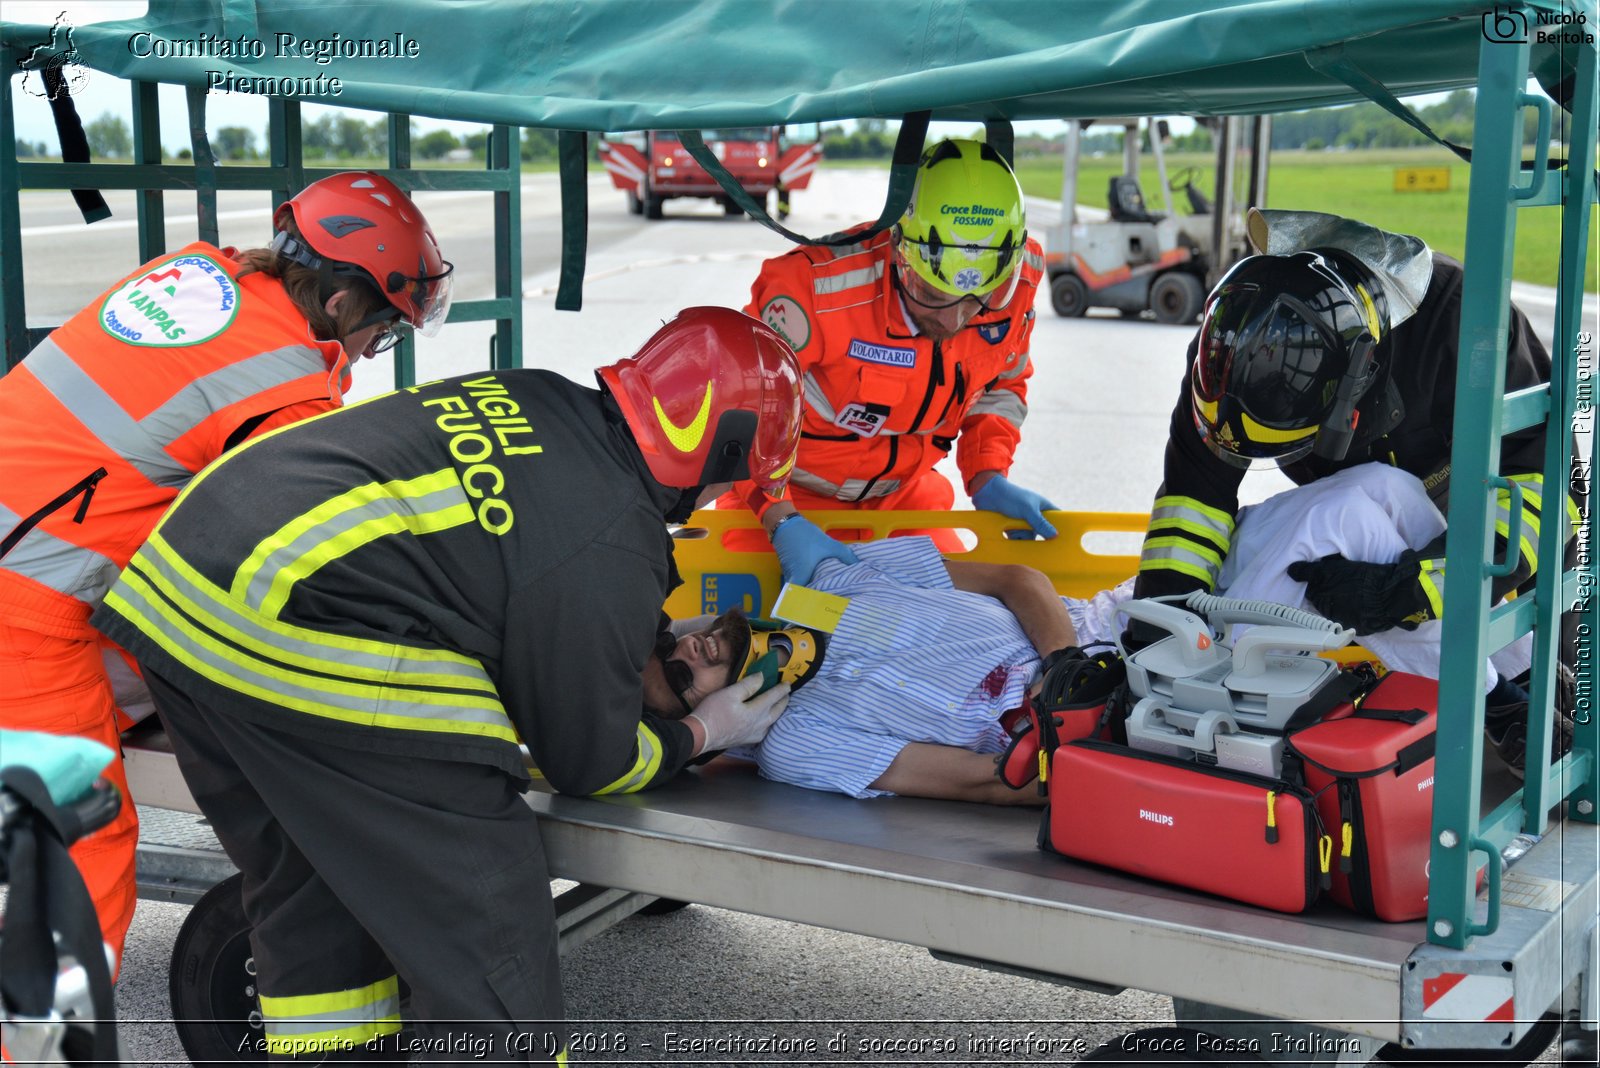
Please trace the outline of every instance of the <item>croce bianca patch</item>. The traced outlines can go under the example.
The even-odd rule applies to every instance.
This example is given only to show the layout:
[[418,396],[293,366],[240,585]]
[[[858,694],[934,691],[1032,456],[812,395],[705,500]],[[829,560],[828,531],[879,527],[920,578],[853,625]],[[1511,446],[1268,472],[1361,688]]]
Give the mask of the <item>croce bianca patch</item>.
[[110,294],[100,308],[100,323],[106,332],[129,344],[145,347],[177,347],[197,345],[211,340],[228,328],[237,313],[240,293],[236,282],[217,261],[203,255],[181,255],[162,261]]

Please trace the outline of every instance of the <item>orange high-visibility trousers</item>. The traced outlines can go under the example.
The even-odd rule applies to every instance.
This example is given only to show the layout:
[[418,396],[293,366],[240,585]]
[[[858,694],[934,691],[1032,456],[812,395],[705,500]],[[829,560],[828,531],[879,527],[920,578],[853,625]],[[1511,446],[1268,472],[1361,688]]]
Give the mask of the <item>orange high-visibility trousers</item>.
[[[954,488],[948,479],[939,471],[928,471],[914,481],[891,494],[855,503],[850,503],[812,493],[791,483],[789,490],[790,500],[803,515],[815,510],[918,510],[949,511],[954,505]],[[926,535],[932,538],[937,549],[943,553],[963,552],[965,547],[954,529],[896,531],[894,536]],[[730,550],[754,551],[767,547],[768,541],[764,531],[731,531],[724,542]],[[746,501],[735,490],[717,498],[716,507],[723,509],[748,509]],[[835,531],[830,535],[843,542],[866,540],[856,531]]]
[[0,720],[0,725],[9,728],[88,738],[108,746],[117,755],[103,773],[121,791],[123,806],[112,823],[75,844],[70,850],[93,899],[105,941],[111,945],[118,965],[136,904],[135,859],[138,836],[137,811],[129,795],[120,749],[116,704],[97,640],[59,637],[0,623]]

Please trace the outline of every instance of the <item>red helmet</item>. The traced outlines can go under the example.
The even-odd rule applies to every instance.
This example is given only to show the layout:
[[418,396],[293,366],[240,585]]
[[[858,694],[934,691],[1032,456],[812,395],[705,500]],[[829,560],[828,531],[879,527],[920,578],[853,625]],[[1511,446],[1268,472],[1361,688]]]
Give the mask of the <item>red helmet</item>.
[[793,469],[798,445],[801,414],[799,365],[791,349],[776,332],[761,321],[726,307],[688,307],[654,334],[634,356],[597,370],[597,377],[617,401],[654,477],[665,486],[688,488],[749,479],[773,498],[782,495]]
[[296,262],[337,275],[357,268],[379,289],[407,323],[425,335],[434,336],[449,313],[452,265],[444,259],[427,221],[411,199],[390,180],[373,172],[346,172],[314,182],[277,209],[273,225],[282,232],[287,214],[293,216],[309,252],[281,232],[273,247]]

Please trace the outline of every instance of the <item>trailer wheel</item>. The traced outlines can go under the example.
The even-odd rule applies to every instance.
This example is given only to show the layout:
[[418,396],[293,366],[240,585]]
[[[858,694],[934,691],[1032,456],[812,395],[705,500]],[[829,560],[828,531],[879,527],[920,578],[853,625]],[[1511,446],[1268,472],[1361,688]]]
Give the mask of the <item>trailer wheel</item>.
[[1228,1052],[1231,1042],[1224,1037],[1187,1027],[1158,1027],[1132,1031],[1107,1043],[1082,1059],[1077,1063],[1135,1063],[1152,1068],[1162,1068],[1166,1066],[1197,1064],[1230,1065],[1240,1068],[1267,1063],[1260,1058],[1248,1053]]
[[636,191],[631,189],[626,191],[626,198],[628,213],[634,215],[642,215],[644,211],[644,204]]
[[1063,272],[1052,278],[1050,287],[1052,306],[1055,312],[1062,317],[1083,317],[1089,305],[1087,285],[1074,274]]
[[726,216],[736,216],[744,214],[744,210],[730,197],[719,198]]
[[175,940],[169,974],[170,1003],[179,1039],[190,1060],[198,1064],[213,1061],[265,1062],[267,1058],[257,996],[249,924],[244,915],[241,899],[242,874],[236,874],[213,887],[192,907]]
[[659,220],[663,218],[663,210],[664,198],[653,192],[646,177],[641,184],[641,194],[643,213],[646,218],[652,220]]
[[1204,300],[1204,289],[1199,279],[1183,271],[1172,271],[1158,277],[1150,287],[1150,306],[1158,322],[1173,324],[1192,324],[1200,313]]

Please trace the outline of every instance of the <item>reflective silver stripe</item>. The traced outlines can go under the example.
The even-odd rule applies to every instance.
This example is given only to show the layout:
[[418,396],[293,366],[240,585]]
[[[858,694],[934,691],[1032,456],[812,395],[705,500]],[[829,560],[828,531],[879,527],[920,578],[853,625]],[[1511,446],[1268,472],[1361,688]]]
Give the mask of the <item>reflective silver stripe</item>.
[[1162,496],[1153,503],[1148,531],[1174,529],[1207,539],[1226,552],[1230,545],[1235,521],[1220,510],[1202,506],[1188,498],[1173,496]]
[[[107,597],[107,604],[179,662],[214,683],[263,702],[294,711],[369,728],[431,731],[441,734],[491,738],[516,744],[516,732],[495,696],[402,689],[387,682],[367,683],[304,673],[223,643],[215,633],[184,619],[153,590],[139,569],[145,558],[137,558]],[[331,662],[325,670],[336,670],[338,664]]]
[[1213,589],[1220,572],[1220,565],[1191,549],[1175,544],[1152,545],[1147,542],[1141,553],[1140,571],[1160,569],[1176,570],[1207,582]]
[[318,1012],[305,1010],[304,1006],[322,1001],[341,1001],[346,994],[360,995],[361,991],[337,992],[327,995],[306,995],[287,997],[262,997],[261,1002],[263,1027],[269,1037],[308,1036],[338,1031],[364,1025],[376,1025],[399,1020],[400,1002],[396,980],[391,978],[364,988],[373,991],[373,1000]]
[[[113,560],[97,552],[56,537],[35,526],[0,561],[0,569],[11,570],[64,595],[75,598],[95,608],[117,579],[120,569]],[[0,529],[11,530],[21,521],[21,517],[0,503]]]
[[1029,368],[1031,364],[1030,354],[1026,351],[1013,356],[1004,371],[998,376],[1000,380],[1004,380],[1016,378],[1024,374]]
[[808,372],[803,378],[803,396],[806,404],[822,418],[831,423],[837,418],[837,414],[825,392],[813,373]]
[[246,650],[314,671],[332,671],[351,679],[480,690],[493,695],[495,688],[479,662],[460,654],[336,636],[268,620],[231,598],[227,593],[167,558],[172,551],[157,533],[135,559],[161,593],[209,631]]
[[187,384],[158,408],[140,420],[138,425],[163,446],[170,445],[212,414],[240,401],[287,382],[312,375],[325,376],[328,372],[326,360],[320,350],[307,346],[291,346],[258,354],[217,369]]
[[995,390],[983,394],[968,409],[967,416],[986,415],[998,416],[1019,429],[1027,416],[1027,405],[1019,395],[1009,390]]
[[814,292],[819,295],[838,293],[847,289],[876,282],[883,276],[885,263],[880,260],[867,267],[840,273],[836,275],[818,278],[814,282]]
[[643,788],[653,776],[659,772],[662,752],[659,740],[652,731],[641,723],[635,732],[638,751],[634,767],[624,778],[607,785],[599,792],[603,794],[631,793]]
[[1034,252],[1030,246],[1024,246],[1023,260],[1026,265],[1034,269],[1042,272],[1045,267],[1045,262],[1042,255]]
[[868,249],[870,241],[864,241],[855,244],[830,248],[831,258],[836,260],[858,254]]
[[179,463],[111,396],[73,361],[67,353],[47,338],[34,348],[22,365],[69,411],[97,438],[158,486],[182,487],[194,474]]
[[796,467],[790,481],[811,493],[850,502],[886,496],[898,490],[901,485],[900,480],[884,479],[871,484],[871,490],[867,489],[869,481],[860,479],[848,479],[842,485],[833,483]]
[[457,506],[472,507],[469,498],[458,482],[417,497],[383,496],[361,505],[340,511],[322,522],[300,533],[290,541],[273,549],[255,572],[242,593],[242,600],[252,609],[262,609],[281,572],[297,563],[321,546],[349,533],[364,523],[393,515],[424,515]]

